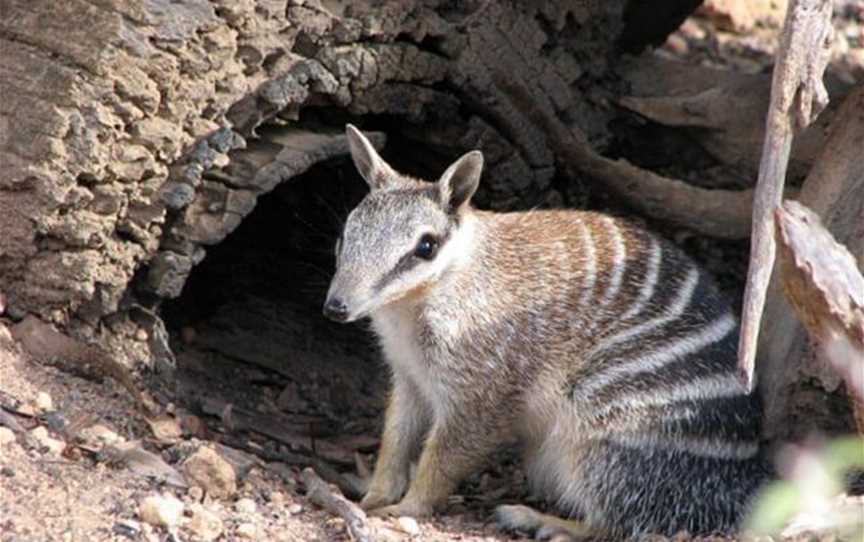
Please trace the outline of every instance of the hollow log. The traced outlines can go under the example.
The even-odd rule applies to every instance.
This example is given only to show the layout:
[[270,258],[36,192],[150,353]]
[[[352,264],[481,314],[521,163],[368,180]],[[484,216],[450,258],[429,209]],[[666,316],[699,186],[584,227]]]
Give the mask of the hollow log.
[[576,121],[593,141],[608,139],[609,106],[588,96],[609,72],[624,42],[629,51],[666,36],[694,7],[692,0],[668,2],[640,25],[626,2],[550,1],[528,6],[494,2],[400,2],[373,9],[363,1],[334,6],[318,2],[187,1],[144,4],[112,0],[53,2],[8,0],[0,11],[0,157],[4,167],[0,182],[0,287],[8,300],[6,315],[17,321],[31,314],[82,338],[100,342],[126,363],[151,360],[150,345],[134,336],[155,331],[135,306],[149,310],[180,293],[192,269],[253,210],[259,197],[319,163],[344,153],[344,142],[337,133],[348,117],[361,124],[388,128],[398,165],[415,172],[431,171],[467,148],[482,148],[489,166],[480,201],[494,209],[532,206],[549,199],[557,170],[543,133],[501,92],[491,74],[501,69],[530,84],[532,98],[540,108]]

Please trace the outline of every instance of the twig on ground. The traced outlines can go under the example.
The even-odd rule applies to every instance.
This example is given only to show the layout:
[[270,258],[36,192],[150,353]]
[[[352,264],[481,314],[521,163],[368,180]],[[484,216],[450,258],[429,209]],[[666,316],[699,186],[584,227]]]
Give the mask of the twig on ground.
[[792,0],[789,4],[774,69],[770,104],[766,120],[766,133],[756,190],[754,195],[750,262],[744,299],[738,361],[739,377],[748,389],[752,388],[758,334],[775,257],[774,228],[773,212],[780,205],[792,141],[795,133],[809,125],[828,103],[828,96],[822,78],[830,53],[832,2],[828,0]]
[[312,468],[306,468],[301,472],[301,477],[306,489],[307,497],[310,501],[326,510],[343,518],[351,536],[356,542],[372,542],[374,538],[366,514],[359,506],[345,498],[342,494],[332,488],[318,476]]

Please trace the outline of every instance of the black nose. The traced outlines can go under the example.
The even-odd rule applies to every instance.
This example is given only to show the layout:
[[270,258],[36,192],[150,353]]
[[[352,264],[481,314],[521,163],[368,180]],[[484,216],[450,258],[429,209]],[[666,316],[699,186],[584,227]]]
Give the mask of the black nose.
[[325,317],[336,322],[343,322],[347,320],[348,316],[348,309],[345,303],[341,299],[333,298],[326,301],[323,308],[323,313]]

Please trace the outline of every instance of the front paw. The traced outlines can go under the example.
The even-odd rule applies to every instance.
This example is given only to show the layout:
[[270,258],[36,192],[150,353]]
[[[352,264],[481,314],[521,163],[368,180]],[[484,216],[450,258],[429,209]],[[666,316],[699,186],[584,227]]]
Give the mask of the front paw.
[[377,492],[370,490],[359,503],[361,508],[367,511],[378,509],[397,503],[401,495],[394,495],[389,493]]
[[404,499],[397,504],[375,508],[368,511],[369,515],[381,517],[401,517],[406,516],[416,518],[431,516],[434,511],[433,507],[424,503],[406,499]]

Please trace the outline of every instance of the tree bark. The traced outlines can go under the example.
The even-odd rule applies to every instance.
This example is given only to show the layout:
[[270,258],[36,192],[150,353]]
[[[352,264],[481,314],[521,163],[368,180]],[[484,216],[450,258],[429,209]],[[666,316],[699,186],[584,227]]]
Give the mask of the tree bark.
[[502,71],[529,84],[532,99],[542,110],[576,121],[594,142],[609,139],[606,123],[613,113],[588,93],[604,93],[596,83],[606,77],[623,38],[632,50],[667,34],[692,7],[693,1],[666,2],[652,20],[623,35],[625,2],[551,1],[535,4],[487,2],[399,2],[372,9],[362,1],[332,9],[318,2],[188,1],[146,4],[110,0],[58,2],[7,0],[0,9],[0,158],[5,170],[0,182],[0,284],[8,300],[7,315],[18,321],[30,313],[88,340],[97,340],[128,362],[152,358],[148,341],[133,340],[138,330],[155,331],[131,309],[177,294],[210,245],[220,242],[252,211],[259,196],[319,162],[344,152],[338,124],[305,126],[306,111],[323,109],[358,118],[395,118],[393,134],[437,159],[434,167],[468,148],[482,148],[489,164],[480,201],[495,209],[533,206],[549,196],[556,167],[545,136],[500,89],[493,75]]
[[[801,436],[816,428],[842,432],[850,427],[849,410],[835,407],[846,402],[839,375],[819,360],[816,350],[783,295],[778,280],[772,280],[762,326],[757,369],[767,409],[766,427],[768,438],[789,438]],[[864,163],[861,159],[861,143],[864,139],[864,86],[858,86],[839,108],[826,145],[802,187],[798,200],[817,214],[834,238],[848,249],[855,259],[859,269],[864,268]],[[858,305],[864,304],[864,292],[858,292]],[[826,393],[835,396],[826,398]]]

